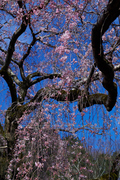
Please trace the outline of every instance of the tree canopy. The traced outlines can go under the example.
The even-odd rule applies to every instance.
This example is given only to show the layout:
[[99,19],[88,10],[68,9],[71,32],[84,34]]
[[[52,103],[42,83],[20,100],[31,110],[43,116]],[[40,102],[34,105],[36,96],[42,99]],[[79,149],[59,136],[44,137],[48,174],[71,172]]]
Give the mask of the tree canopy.
[[[119,93],[118,89],[120,81],[119,73],[120,69],[120,0],[33,0],[21,0],[17,1],[9,0],[1,0],[0,5],[0,71],[1,93],[1,107],[0,144],[2,151],[6,158],[2,178],[5,174],[5,170],[12,165],[19,159],[28,155],[26,148],[30,147],[29,158],[41,156],[44,160],[38,159],[34,166],[30,166],[28,178],[32,178],[37,177],[36,171],[42,168],[45,161],[44,156],[47,157],[44,153],[41,155],[41,149],[54,143],[53,156],[58,156],[62,151],[58,152],[58,147],[62,143],[62,148],[67,147],[65,143],[60,139],[58,132],[62,131],[74,134],[79,131],[86,130],[93,134],[100,134],[104,133],[111,128],[111,119],[106,122],[106,116],[103,112],[102,126],[98,121],[96,125],[83,118],[86,114],[88,118],[87,112],[94,108],[96,112],[95,116],[104,109],[106,113],[111,111],[116,106],[116,117],[119,117]],[[26,159],[22,159],[16,166],[11,176],[5,178],[15,179],[24,175],[19,175],[21,166],[19,167],[21,162],[27,166]],[[70,163],[65,161],[61,158],[62,163],[61,168]],[[79,112],[80,124],[76,124],[77,115]],[[114,130],[117,135],[118,127],[114,126]],[[36,146],[38,141],[42,142],[40,147]],[[53,167],[57,165],[53,165],[53,161],[48,158]],[[34,152],[34,148],[37,148],[38,153]],[[50,154],[47,148],[45,153]],[[99,106],[99,110],[95,109]],[[58,143],[55,142],[59,139]],[[38,169],[35,169],[35,165]],[[120,124],[117,120],[118,125]]]

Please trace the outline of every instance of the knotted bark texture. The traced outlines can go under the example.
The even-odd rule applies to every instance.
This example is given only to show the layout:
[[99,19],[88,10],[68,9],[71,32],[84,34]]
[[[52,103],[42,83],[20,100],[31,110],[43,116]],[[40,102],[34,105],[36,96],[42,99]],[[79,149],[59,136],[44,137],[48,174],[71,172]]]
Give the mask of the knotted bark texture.
[[113,82],[114,78],[114,71],[112,63],[111,63],[106,59],[104,57],[104,53],[102,45],[102,36],[108,29],[111,24],[120,14],[120,0],[109,0],[108,4],[102,15],[95,25],[92,30],[92,48],[93,52],[94,60],[99,70],[102,72],[103,76],[103,80],[102,82],[103,86],[108,92],[107,98],[105,98],[104,104],[107,110],[110,111],[111,111],[114,106],[116,102],[117,96],[117,85]]

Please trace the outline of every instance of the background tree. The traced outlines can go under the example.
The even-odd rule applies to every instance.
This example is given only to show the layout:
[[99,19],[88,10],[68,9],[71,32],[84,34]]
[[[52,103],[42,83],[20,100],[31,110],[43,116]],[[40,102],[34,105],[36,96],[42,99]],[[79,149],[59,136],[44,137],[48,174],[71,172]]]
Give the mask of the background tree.
[[[42,158],[49,153],[48,148],[45,155],[41,154],[41,149],[47,148],[47,143],[55,144],[53,150],[53,156],[58,156],[57,151],[61,145],[61,141],[58,132],[62,131],[71,133],[74,135],[80,130],[85,136],[85,130],[92,135],[98,134],[107,136],[106,132],[109,132],[112,123],[110,116],[105,115],[104,111],[99,111],[99,108],[109,112],[116,105],[117,97],[117,86],[119,86],[119,74],[120,66],[119,62],[120,52],[120,35],[119,31],[120,25],[120,0],[107,0],[101,1],[97,0],[76,0],[73,2],[69,0],[59,1],[61,0],[41,0],[37,1],[27,0],[14,1],[8,0],[2,0],[0,3],[0,73],[1,77],[1,121],[0,131],[1,147],[0,151],[5,158],[5,163],[2,169],[1,179],[4,179],[6,169],[8,169],[7,179],[15,179],[21,176],[26,178],[33,178],[34,176],[31,172],[35,172],[36,179],[39,173],[36,174],[37,170],[45,167],[46,158]],[[57,166],[57,160],[55,165],[60,173],[64,166],[67,168],[67,162],[58,158],[61,165]],[[95,113],[100,112],[103,118],[101,123],[101,118],[96,120],[96,113],[95,117],[91,110],[94,109],[94,105],[96,106]],[[30,158],[31,166],[29,166],[29,156],[37,157],[39,161],[33,162]],[[117,135],[119,123],[116,121],[117,126],[114,126],[114,130]],[[26,169],[20,174],[21,162]],[[117,108],[114,118],[119,116],[119,108]],[[20,161],[20,165],[13,168],[13,164]],[[88,119],[87,106],[88,110],[93,116]],[[40,143],[41,147],[36,146],[38,142],[43,140],[44,144]],[[6,99],[6,105],[2,100],[4,95]],[[75,121],[80,117],[79,124]],[[28,148],[32,148],[29,155]],[[47,158],[48,162],[54,161]],[[37,148],[37,154],[33,151]],[[98,106],[95,104],[103,105],[105,106]],[[58,137],[59,141],[55,145]],[[80,174],[78,178],[82,178]],[[3,158],[0,160],[3,162]]]

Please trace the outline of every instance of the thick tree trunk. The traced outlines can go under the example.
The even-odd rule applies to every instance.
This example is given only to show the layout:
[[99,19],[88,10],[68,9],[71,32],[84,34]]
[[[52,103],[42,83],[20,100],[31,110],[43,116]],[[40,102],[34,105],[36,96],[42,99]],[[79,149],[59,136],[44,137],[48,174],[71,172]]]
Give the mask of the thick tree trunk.
[[9,108],[8,109],[6,113],[5,120],[5,127],[1,134],[0,139],[0,180],[5,180],[5,178],[8,166],[10,161],[13,157],[14,152],[14,148],[16,141],[17,137],[15,133],[18,126],[17,121],[20,116],[19,112],[17,112],[17,108],[16,108],[12,106]]

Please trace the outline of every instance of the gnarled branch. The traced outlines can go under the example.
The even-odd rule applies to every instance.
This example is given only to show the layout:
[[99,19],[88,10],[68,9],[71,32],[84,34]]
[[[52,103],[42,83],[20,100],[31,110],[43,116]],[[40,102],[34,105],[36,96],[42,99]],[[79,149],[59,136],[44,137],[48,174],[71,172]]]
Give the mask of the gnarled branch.
[[107,110],[110,111],[111,111],[114,106],[116,102],[117,96],[117,87],[115,83],[113,82],[114,78],[114,69],[110,62],[104,58],[104,54],[102,44],[102,36],[108,29],[110,25],[120,14],[120,1],[116,0],[110,0],[105,11],[104,12],[101,17],[93,28],[92,31],[92,46],[94,59],[97,66],[100,71],[102,72],[103,76],[103,81],[102,83],[104,88],[108,91],[108,95],[106,100],[107,101],[103,103],[105,104]]

